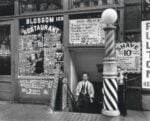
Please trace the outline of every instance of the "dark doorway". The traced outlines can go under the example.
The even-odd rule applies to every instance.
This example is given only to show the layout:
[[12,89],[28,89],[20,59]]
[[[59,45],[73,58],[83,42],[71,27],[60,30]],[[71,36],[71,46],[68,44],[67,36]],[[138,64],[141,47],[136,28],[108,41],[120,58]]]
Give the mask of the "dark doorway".
[[75,50],[71,50],[71,58],[73,62],[73,67],[76,75],[72,75],[77,79],[72,79],[71,82],[73,86],[72,85],[72,89],[75,96],[75,90],[78,82],[82,80],[82,74],[83,72],[87,72],[89,75],[89,81],[93,84],[95,92],[95,95],[93,104],[92,104],[90,113],[101,113],[103,96],[102,95],[102,72],[99,72],[98,69],[97,65],[100,64],[102,64],[104,55],[104,49],[102,48],[90,48],[90,49],[83,48],[81,49]]

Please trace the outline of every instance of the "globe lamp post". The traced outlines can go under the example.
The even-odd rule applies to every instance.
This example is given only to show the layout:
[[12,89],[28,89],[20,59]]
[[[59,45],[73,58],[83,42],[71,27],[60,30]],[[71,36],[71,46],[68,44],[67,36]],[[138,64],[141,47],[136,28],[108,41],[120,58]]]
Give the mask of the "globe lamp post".
[[104,10],[101,17],[102,17],[102,20],[106,25],[105,29],[104,27],[105,35],[105,56],[103,62],[103,96],[103,105],[102,114],[109,116],[119,116],[120,114],[118,107],[118,92],[117,75],[118,75],[117,70],[116,52],[115,51],[115,32],[116,28],[113,24],[117,21],[118,17],[117,12],[113,9],[107,9],[105,10]]

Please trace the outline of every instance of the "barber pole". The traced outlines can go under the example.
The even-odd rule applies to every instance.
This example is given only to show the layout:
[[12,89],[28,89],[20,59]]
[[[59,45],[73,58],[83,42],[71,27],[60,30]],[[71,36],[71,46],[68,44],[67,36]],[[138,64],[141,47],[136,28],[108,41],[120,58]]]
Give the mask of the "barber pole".
[[117,83],[116,79],[104,79],[103,88],[104,86],[104,93],[103,91],[104,95],[104,104],[103,105],[107,111],[108,110],[113,111],[114,110],[118,110],[118,104],[117,106],[118,102],[118,98],[117,93],[118,87],[116,81]]
[[118,92],[117,75],[117,65],[115,49],[115,27],[111,25],[109,25],[104,28],[105,32],[106,39],[105,46],[105,57],[103,63],[104,67],[103,76],[103,96],[104,94],[103,108],[102,112],[104,115],[111,116],[116,116],[120,115],[120,113],[118,107]]

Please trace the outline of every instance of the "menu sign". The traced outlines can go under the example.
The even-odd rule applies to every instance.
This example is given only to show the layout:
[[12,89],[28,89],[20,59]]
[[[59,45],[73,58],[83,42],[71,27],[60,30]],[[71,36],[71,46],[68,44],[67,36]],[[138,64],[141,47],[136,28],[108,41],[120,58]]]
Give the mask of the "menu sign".
[[55,80],[51,79],[38,79],[40,80],[32,79],[20,79],[19,81],[21,89],[21,93],[23,93],[29,95],[50,95],[50,90],[52,89],[53,81]]
[[104,45],[105,41],[105,34],[103,28],[104,28],[104,24],[102,23],[101,18],[90,18],[88,19],[77,19],[69,20],[69,43],[72,45]]
[[116,54],[118,63],[118,67],[119,66],[125,71],[133,73],[140,73],[141,71],[141,44],[137,42],[131,42],[133,43],[127,42],[129,43],[117,43],[116,46]]
[[20,93],[21,97],[27,97],[31,96],[32,98],[35,97],[42,98],[43,96],[47,96],[52,106],[53,107],[54,107],[56,96],[58,84],[59,80],[61,80],[63,76],[63,65],[64,67],[63,59],[64,55],[63,50],[62,38],[63,28],[63,18],[62,16],[58,16],[52,17],[54,16],[50,17],[41,17],[22,19],[20,21],[20,30],[19,51],[19,56],[18,71],[19,83]]

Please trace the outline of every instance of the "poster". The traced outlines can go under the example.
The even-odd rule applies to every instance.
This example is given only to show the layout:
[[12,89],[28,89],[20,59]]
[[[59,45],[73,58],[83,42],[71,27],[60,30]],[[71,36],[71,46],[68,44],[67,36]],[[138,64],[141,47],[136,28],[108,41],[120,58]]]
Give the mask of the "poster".
[[88,19],[77,19],[69,20],[69,44],[72,45],[104,45],[105,39],[105,33],[103,29],[104,28],[104,24],[102,23],[101,18],[90,18]]
[[127,71],[129,73],[140,73],[141,71],[141,43],[139,42],[128,42],[126,43],[117,43],[116,46],[116,54],[118,65],[119,66],[125,71]]
[[149,89],[150,89],[150,21],[143,21],[142,24],[142,88]]

